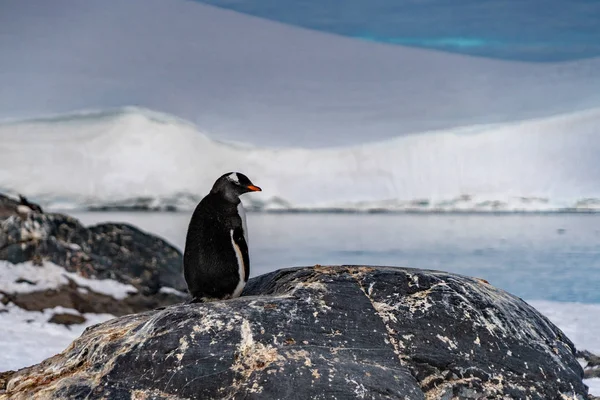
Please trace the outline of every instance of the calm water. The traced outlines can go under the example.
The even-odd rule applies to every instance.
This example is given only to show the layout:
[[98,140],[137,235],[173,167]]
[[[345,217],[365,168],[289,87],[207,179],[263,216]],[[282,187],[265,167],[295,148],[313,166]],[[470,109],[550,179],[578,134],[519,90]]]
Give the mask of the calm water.
[[272,0],[196,0],[205,3],[288,24],[362,39],[434,49],[495,58],[534,61],[558,61],[600,56],[600,2],[596,0],[496,0],[492,1],[450,0],[297,0],[290,1]]
[[[269,214],[253,213],[248,215],[252,271],[253,276],[283,267],[320,264],[359,264],[405,266],[443,270],[484,278],[494,285],[529,300],[540,299],[546,300],[600,303],[600,215],[553,214],[549,215],[446,215],[376,214]],[[80,213],[74,215],[87,224],[103,221],[126,221],[146,230],[160,235],[182,249],[190,213]]]

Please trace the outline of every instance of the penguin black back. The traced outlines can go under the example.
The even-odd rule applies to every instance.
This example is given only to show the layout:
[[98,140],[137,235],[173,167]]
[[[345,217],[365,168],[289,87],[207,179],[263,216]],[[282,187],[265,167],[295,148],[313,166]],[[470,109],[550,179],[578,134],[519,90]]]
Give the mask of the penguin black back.
[[238,297],[241,293],[249,275],[249,261],[247,235],[244,210],[239,198],[241,194],[253,191],[261,191],[259,187],[253,185],[247,177],[240,173],[232,172],[223,175],[216,181],[210,193],[202,199],[193,213],[188,229],[183,261],[184,267],[184,274],[190,293],[196,301],[200,301]]

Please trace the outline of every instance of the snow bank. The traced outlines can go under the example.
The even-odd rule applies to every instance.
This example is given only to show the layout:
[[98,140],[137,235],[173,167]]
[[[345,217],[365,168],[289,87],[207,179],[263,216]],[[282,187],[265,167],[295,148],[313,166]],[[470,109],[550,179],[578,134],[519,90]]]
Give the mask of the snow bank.
[[49,289],[54,289],[62,285],[68,284],[68,279],[75,281],[79,287],[90,289],[95,292],[111,296],[117,300],[121,300],[127,297],[129,293],[134,293],[138,290],[131,285],[121,283],[113,280],[107,279],[102,280],[85,278],[75,273],[68,272],[63,268],[46,260],[42,266],[35,265],[31,262],[27,262],[19,264],[12,264],[7,261],[0,260],[0,289],[7,293],[19,293],[43,291]]
[[74,340],[82,334],[86,327],[112,319],[113,315],[103,314],[83,314],[87,322],[77,325],[65,326],[47,322],[54,313],[70,313],[80,315],[77,311],[58,307],[40,312],[27,311],[10,304],[5,306],[0,303],[0,334],[2,338],[0,342],[0,371],[15,370],[37,363],[62,351]]

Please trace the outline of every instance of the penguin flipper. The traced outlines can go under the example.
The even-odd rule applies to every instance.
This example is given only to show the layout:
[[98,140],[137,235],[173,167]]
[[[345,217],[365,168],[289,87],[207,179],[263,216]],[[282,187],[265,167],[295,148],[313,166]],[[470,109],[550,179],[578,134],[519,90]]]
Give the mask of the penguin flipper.
[[248,247],[242,227],[238,227],[233,230],[233,235],[232,235],[234,243],[238,246],[241,252],[243,258],[244,270],[244,282],[247,282],[249,275],[249,254]]

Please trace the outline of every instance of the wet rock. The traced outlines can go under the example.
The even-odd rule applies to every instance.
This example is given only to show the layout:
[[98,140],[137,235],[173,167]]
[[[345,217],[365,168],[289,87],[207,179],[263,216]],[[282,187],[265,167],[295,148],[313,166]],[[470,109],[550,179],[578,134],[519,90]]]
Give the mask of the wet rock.
[[30,280],[23,278],[19,278],[14,282],[17,283],[25,283],[29,285],[35,286],[36,284],[37,283]]
[[582,350],[584,351],[578,351],[577,353],[577,357],[583,359],[587,363],[587,367],[593,368],[600,367],[600,356],[594,354],[586,350]]
[[0,220],[7,218],[11,216],[17,216],[26,217],[30,213],[41,213],[43,212],[40,206],[34,203],[29,202],[27,198],[21,195],[16,199],[0,194]]
[[49,323],[60,324],[67,326],[67,327],[72,325],[85,323],[86,318],[80,315],[73,314],[67,313],[54,313],[48,321]]
[[75,272],[84,277],[102,279],[113,279],[123,283],[132,285],[145,295],[154,295],[163,287],[170,287],[182,291],[187,290],[182,271],[182,257],[179,251],[165,241],[127,224],[109,223],[86,227],[74,218],[60,214],[47,214],[33,213],[24,218],[12,216],[0,221],[0,259],[16,264],[28,261],[41,264],[45,261],[50,261],[65,268],[68,272]]
[[0,394],[1,394],[5,391],[7,382],[12,376],[15,372],[15,371],[10,370],[12,371],[0,372]]
[[581,360],[584,365],[584,379],[596,378],[600,378],[600,356],[594,354],[588,351],[584,350],[577,352],[577,358]]
[[573,344],[560,330],[525,302],[480,280],[441,272],[398,268],[349,267],[317,267],[280,270],[250,280],[242,298],[202,304],[182,304],[119,318],[91,327],[62,353],[9,376],[4,397],[18,399],[100,398],[121,399],[143,398],[154,399],[313,399],[323,398],[408,399],[587,399],[587,389],[582,382],[583,370],[577,360]]

